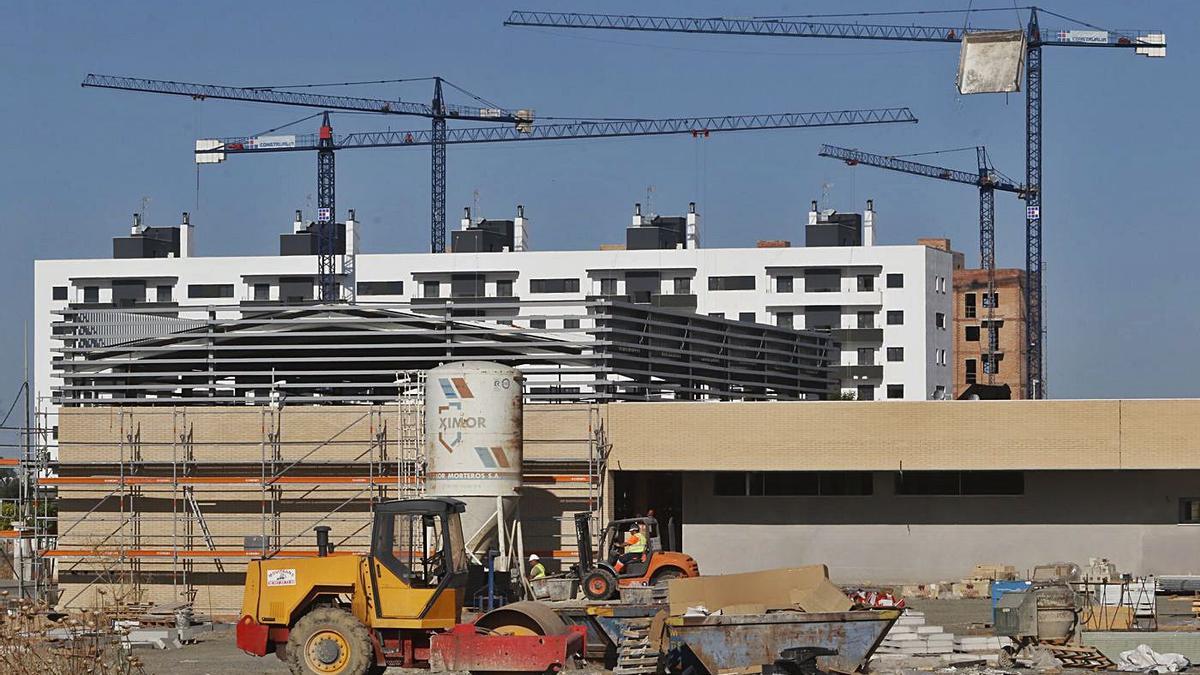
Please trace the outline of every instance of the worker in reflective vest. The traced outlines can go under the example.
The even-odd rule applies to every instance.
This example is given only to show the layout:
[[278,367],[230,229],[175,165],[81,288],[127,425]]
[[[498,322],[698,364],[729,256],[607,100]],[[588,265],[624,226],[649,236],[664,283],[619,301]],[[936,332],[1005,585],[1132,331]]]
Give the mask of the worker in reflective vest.
[[635,524],[630,527],[627,537],[624,542],[624,553],[618,559],[614,567],[615,571],[620,574],[628,562],[641,561],[646,550],[646,535],[640,531],[639,525]]
[[531,554],[528,559],[531,566],[530,569],[529,576],[530,580],[540,579],[546,577],[546,569],[540,561],[539,555]]

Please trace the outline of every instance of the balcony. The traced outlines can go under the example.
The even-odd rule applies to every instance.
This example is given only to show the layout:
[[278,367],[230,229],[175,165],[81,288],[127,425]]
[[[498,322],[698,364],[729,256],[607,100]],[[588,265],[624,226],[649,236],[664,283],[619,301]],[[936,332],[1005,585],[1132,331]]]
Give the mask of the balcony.
[[835,376],[839,378],[844,386],[850,383],[866,380],[881,380],[883,373],[883,365],[871,365],[867,366],[855,365],[849,366],[837,366],[835,369]]
[[832,337],[842,344],[863,343],[882,344],[883,333],[883,329],[879,328],[841,328],[831,330]]

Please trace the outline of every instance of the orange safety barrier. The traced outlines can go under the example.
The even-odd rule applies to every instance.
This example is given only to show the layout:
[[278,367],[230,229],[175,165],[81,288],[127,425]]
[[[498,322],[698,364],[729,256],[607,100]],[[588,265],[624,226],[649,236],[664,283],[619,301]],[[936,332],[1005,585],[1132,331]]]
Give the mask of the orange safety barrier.
[[17,466],[20,464],[20,460],[16,458],[0,458],[0,466]]
[[[210,484],[313,484],[374,484],[397,483],[401,481],[401,477],[331,476],[283,476],[265,479],[259,476],[237,476],[233,477],[217,476],[193,476],[172,478],[167,476],[68,476],[38,478],[38,485],[167,485],[174,484],[187,485]],[[525,477],[525,481],[531,483],[587,483],[590,479],[586,476],[572,475],[534,475]]]
[[[185,558],[230,558],[234,557],[257,558],[262,557],[262,552],[255,550],[229,549],[182,549],[175,551],[168,549],[131,549],[123,551],[107,549],[103,550],[83,549],[51,549],[42,554],[51,557],[91,557],[164,558],[178,557]],[[275,553],[272,558],[302,558],[317,557],[318,553],[314,548],[306,550],[292,550]],[[351,552],[338,551],[330,555],[347,555]]]

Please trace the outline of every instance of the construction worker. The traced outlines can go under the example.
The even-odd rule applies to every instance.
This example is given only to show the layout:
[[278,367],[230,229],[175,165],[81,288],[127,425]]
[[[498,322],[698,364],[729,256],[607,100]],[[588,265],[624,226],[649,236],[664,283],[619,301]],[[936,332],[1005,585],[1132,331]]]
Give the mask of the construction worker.
[[540,561],[539,556],[531,553],[528,559],[530,566],[529,579],[534,580],[544,578],[546,577],[546,569]]
[[646,551],[646,537],[637,524],[633,524],[630,528],[624,542],[624,553],[618,559],[614,567],[615,571],[620,574],[626,565],[630,562],[639,561],[643,559],[644,552]]

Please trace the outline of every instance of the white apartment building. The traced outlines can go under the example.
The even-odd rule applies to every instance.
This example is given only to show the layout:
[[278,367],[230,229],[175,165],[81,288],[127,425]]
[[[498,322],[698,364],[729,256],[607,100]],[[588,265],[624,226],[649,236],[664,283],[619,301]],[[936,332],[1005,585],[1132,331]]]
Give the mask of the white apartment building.
[[[802,329],[829,329],[841,346],[837,371],[843,396],[863,400],[947,398],[952,386],[951,286],[952,254],[924,245],[875,245],[875,214],[869,203],[864,214],[817,213],[815,203],[807,224],[807,247],[764,241],[754,248],[704,248],[699,245],[699,216],[691,206],[685,218],[652,218],[636,212],[624,247],[605,246],[602,250],[536,251],[528,247],[529,224],[521,208],[513,220],[472,222],[468,214],[453,239],[456,253],[359,253],[362,226],[352,217],[338,230],[342,288],[355,290],[353,301],[361,305],[385,303],[440,304],[448,302],[541,301],[522,308],[514,323],[586,339],[572,305],[592,296],[624,296],[635,302],[729,319]],[[252,307],[310,303],[318,292],[312,228],[297,219],[292,232],[281,237],[281,256],[196,257],[194,229],[186,220],[177,228],[145,228],[135,223],[134,234],[114,240],[114,259],[38,260],[35,265],[35,384],[38,397],[48,397],[61,382],[52,368],[56,353],[53,325],[62,310],[91,307],[200,308],[220,305],[222,313]],[[487,310],[475,315],[487,321]]]

